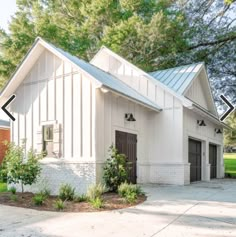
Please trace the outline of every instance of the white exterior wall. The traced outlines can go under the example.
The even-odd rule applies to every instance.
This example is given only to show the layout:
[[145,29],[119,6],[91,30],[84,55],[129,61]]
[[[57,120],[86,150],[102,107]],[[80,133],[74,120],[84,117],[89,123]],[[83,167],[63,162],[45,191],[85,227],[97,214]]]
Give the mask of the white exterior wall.
[[[188,109],[184,109],[184,117],[183,121],[184,125],[184,138],[183,142],[184,152],[184,161],[187,165],[188,161],[188,139],[191,138],[201,141],[202,147],[202,180],[206,181],[210,181],[210,175],[209,152],[209,144],[211,143],[217,145],[217,178],[224,178],[224,172],[223,149],[223,135],[214,133],[215,128],[219,128],[223,130],[223,127],[215,124],[205,117],[203,117],[196,113]],[[197,125],[197,120],[204,120],[207,126],[201,126]],[[186,178],[185,182],[189,184],[189,170],[186,170]]]
[[[141,183],[157,183],[184,184],[184,170],[186,165],[183,161],[183,146],[182,142],[183,138],[183,108],[181,102],[175,97],[165,90],[148,79],[138,71],[124,63],[104,54],[102,58],[98,58],[92,63],[112,74],[151,100],[155,102],[164,109],[160,113],[152,112],[139,106],[135,105],[127,100],[115,97],[110,94],[103,94],[99,93],[97,104],[101,106],[100,110],[105,112],[99,113],[102,117],[97,121],[100,121],[98,126],[99,130],[98,134],[105,130],[105,139],[102,141],[98,139],[101,143],[97,146],[104,148],[98,152],[98,159],[103,163],[109,146],[113,143],[115,144],[115,130],[119,130],[137,134],[138,141],[137,146],[138,157],[137,158],[137,181]],[[125,122],[124,117],[125,113],[133,113],[137,122],[129,123]]]
[[[79,192],[85,190],[84,186],[95,182],[95,144],[93,139],[94,135],[95,99],[95,88],[90,79],[85,75],[77,70],[69,63],[58,58],[45,49],[39,58],[21,84],[15,92],[16,98],[11,107],[13,115],[16,119],[12,124],[12,141],[20,145],[23,139],[26,139],[26,147],[28,151],[31,148],[38,150],[42,145],[40,140],[43,136],[38,133],[42,132],[42,126],[46,124],[55,124],[60,125],[61,129],[60,140],[60,158],[44,158],[43,165],[43,174],[48,173],[46,176],[51,177],[50,180],[54,180],[52,187],[56,193],[61,182],[70,182],[76,187]],[[91,169],[87,172],[82,173],[85,179],[78,178],[82,176],[81,171],[78,170],[80,166],[91,166]],[[73,175],[76,171],[81,173],[77,178],[77,186]],[[90,178],[86,181],[86,175],[93,178]],[[63,172],[57,172],[63,168]]]

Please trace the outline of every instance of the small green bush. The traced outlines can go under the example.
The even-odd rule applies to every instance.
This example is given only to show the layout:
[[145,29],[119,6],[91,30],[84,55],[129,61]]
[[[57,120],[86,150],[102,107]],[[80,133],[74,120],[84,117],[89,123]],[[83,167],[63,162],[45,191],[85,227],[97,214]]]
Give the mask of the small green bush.
[[16,193],[16,188],[12,186],[9,190],[11,193],[15,195]]
[[137,196],[141,195],[145,194],[144,193],[141,188],[140,186],[134,184],[130,184],[126,182],[122,183],[118,188],[118,193],[121,197],[125,197],[128,193],[136,193]]
[[128,192],[125,196],[124,198],[127,203],[135,203],[137,200],[137,194],[133,192]]
[[99,184],[95,185],[97,184],[92,185],[88,188],[87,195],[88,200],[95,200],[97,198],[101,198],[102,194],[106,191],[106,189],[105,185],[104,185],[100,183]]
[[38,206],[42,206],[45,200],[45,196],[43,196],[43,195],[39,193],[40,194],[36,194],[32,199],[35,205]]
[[15,202],[19,201],[18,200],[18,199],[17,195],[13,194],[10,196],[10,199]]
[[78,195],[74,197],[74,202],[83,202],[87,201],[87,196],[84,194],[80,195]]
[[74,199],[75,193],[75,188],[71,188],[73,187],[69,184],[64,184],[60,186],[59,193],[59,198],[63,201],[67,200],[68,201],[72,201]]
[[94,198],[96,199],[92,199],[90,200],[90,204],[91,204],[93,208],[99,209],[103,207],[104,204],[102,198],[98,197]]
[[140,186],[133,184],[129,184],[125,182],[126,183],[122,183],[118,188],[118,192],[119,196],[120,196],[125,199],[125,201],[129,203],[133,203],[137,201],[137,197],[140,195],[143,195],[144,193],[141,188]]
[[39,193],[46,198],[50,196],[51,192],[52,191],[48,188],[43,188]]
[[60,200],[62,199],[57,199],[59,200],[56,200],[54,204],[54,208],[59,211],[63,210],[65,208],[65,204],[64,201]]
[[124,182],[127,181],[128,175],[129,163],[127,162],[127,158],[124,154],[120,154],[117,149],[112,146],[111,146],[109,151],[110,153],[110,158],[107,159],[104,166],[104,171],[103,178],[105,183],[107,187],[110,191],[117,191],[119,185]]

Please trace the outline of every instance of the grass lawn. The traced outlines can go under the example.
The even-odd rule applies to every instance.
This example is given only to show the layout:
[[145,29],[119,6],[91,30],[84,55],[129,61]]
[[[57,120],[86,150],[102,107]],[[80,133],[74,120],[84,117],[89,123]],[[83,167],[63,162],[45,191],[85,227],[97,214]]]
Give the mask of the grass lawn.
[[236,153],[225,153],[224,156],[225,172],[226,174],[230,174],[232,176],[236,176]]
[[1,183],[0,181],[0,194],[2,192],[6,192],[7,190],[7,184],[5,183]]

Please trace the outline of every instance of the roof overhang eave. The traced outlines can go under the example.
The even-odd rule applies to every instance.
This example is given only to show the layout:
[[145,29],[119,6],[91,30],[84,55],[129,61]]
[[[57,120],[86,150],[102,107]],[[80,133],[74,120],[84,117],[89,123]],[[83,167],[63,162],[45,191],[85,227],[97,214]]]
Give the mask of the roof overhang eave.
[[113,93],[118,95],[131,101],[135,103],[143,106],[153,111],[157,112],[161,112],[162,110],[162,109],[148,104],[143,102],[139,100],[137,100],[131,97],[126,94],[120,92],[114,89],[104,85],[100,86],[102,87],[96,87],[98,88],[102,88],[112,92]]
[[225,129],[232,129],[232,128],[223,122],[220,121],[219,118],[207,111],[197,105],[198,104],[193,103],[191,107],[186,107],[189,109],[193,110],[193,111],[198,113],[204,117],[205,117],[211,121],[215,124],[219,125],[217,126],[221,126]]

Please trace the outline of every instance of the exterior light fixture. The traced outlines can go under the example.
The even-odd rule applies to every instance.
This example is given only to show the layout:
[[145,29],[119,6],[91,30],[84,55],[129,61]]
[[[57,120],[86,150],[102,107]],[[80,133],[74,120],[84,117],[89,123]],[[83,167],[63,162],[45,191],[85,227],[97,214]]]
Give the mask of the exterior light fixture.
[[222,130],[218,128],[215,128],[215,133],[218,134],[222,134]]
[[132,113],[126,113],[125,116],[126,121],[132,122],[136,121],[136,120],[133,115]]
[[103,87],[102,86],[101,90],[104,94],[105,93],[109,92],[109,90]]
[[205,122],[203,121],[205,120],[197,120],[197,124],[200,126],[206,126]]

